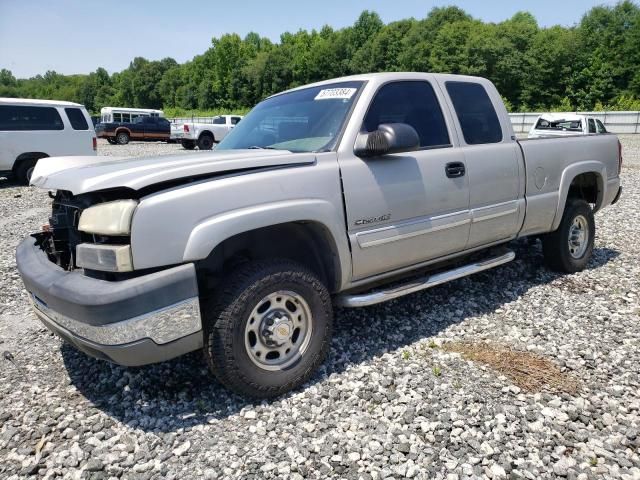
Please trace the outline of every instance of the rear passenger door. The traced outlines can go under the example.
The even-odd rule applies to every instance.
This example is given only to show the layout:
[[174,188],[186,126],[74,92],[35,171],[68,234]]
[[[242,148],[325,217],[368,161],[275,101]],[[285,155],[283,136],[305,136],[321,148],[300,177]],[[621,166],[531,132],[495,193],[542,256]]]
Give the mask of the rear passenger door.
[[[471,218],[470,233],[467,248],[472,248],[512,238],[517,234],[524,217],[524,174],[521,154],[515,139],[510,136],[511,129],[504,128],[494,106],[499,104],[504,111],[500,98],[494,87],[488,91],[482,83],[459,81],[444,81],[444,88],[449,96],[455,116],[469,181],[469,203]],[[508,121],[508,116],[501,110],[502,122]]]
[[11,170],[18,156],[27,152],[41,152],[50,156],[67,150],[64,133],[65,125],[57,107],[51,106],[34,106],[3,104],[0,108],[0,170]]
[[155,138],[160,139],[168,139],[170,132],[171,128],[170,123],[166,118],[160,117],[154,117],[155,128],[156,130],[156,134]]
[[144,139],[161,139],[166,137],[166,129],[162,128],[158,117],[145,116],[143,119],[144,133]]
[[139,116],[133,121],[125,126],[130,130],[131,139],[141,139],[145,138],[147,127],[148,129],[147,119],[150,117],[143,116]]
[[352,150],[340,154],[339,161],[344,189],[349,237],[352,249],[354,279],[360,279],[404,268],[463,250],[469,234],[469,194],[467,177],[464,173],[464,160],[461,150],[453,147],[454,133],[450,130],[451,118],[448,111],[441,108],[442,96],[437,87],[427,80],[408,80],[385,83],[378,88],[361,123],[361,132],[373,132],[383,123],[404,123],[413,126],[420,137],[420,146],[411,151],[368,158],[360,158],[354,155]]

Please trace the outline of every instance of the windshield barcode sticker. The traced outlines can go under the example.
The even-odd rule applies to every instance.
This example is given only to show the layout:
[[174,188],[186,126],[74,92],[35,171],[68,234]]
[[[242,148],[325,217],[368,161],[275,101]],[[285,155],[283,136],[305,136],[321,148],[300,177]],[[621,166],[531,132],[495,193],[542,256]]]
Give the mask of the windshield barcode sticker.
[[358,89],[354,88],[332,88],[330,89],[323,89],[315,96],[314,100],[342,99],[350,99]]

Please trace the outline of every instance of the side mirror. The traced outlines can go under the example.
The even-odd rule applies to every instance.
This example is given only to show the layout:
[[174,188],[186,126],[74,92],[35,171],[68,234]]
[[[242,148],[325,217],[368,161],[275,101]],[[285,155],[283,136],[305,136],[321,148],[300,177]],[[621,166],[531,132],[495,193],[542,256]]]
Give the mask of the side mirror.
[[404,123],[392,123],[388,124],[381,124],[376,131],[368,133],[361,133],[357,136],[354,152],[357,157],[373,157],[380,156],[391,153],[396,153],[415,149],[419,147],[420,143],[419,135],[412,126]]

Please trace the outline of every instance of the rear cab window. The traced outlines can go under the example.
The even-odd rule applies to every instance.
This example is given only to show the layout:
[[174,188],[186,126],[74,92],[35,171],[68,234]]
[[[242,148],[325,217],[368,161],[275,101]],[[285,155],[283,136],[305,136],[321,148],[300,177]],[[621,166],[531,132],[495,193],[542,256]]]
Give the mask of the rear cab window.
[[480,83],[452,81],[445,82],[447,91],[451,100],[466,143],[470,145],[498,143],[503,140],[502,127],[492,102],[485,88]]
[[64,130],[64,124],[58,110],[54,107],[24,106],[2,105],[0,108],[0,130],[7,131],[31,131],[54,130]]
[[66,113],[71,125],[74,130],[88,130],[89,127],[84,114],[81,109],[77,108],[65,108],[65,113]]
[[604,125],[601,121],[596,119],[597,129],[598,133],[608,133]]
[[362,131],[372,132],[378,129],[379,125],[389,123],[404,123],[412,126],[416,131],[420,139],[420,148],[450,147],[450,138],[440,104],[431,84],[427,81],[417,80],[407,80],[388,83],[380,87],[375,96],[364,119]]

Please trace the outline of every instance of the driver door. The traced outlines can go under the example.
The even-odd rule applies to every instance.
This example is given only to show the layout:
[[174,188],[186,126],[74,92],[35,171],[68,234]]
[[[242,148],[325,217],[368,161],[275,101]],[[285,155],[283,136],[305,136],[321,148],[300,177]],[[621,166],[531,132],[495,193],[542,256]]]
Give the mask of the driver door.
[[339,160],[344,188],[349,238],[352,250],[354,281],[439,258],[465,249],[470,229],[469,186],[465,168],[465,159],[459,148],[452,148],[451,119],[448,112],[442,113],[440,91],[434,89],[429,81],[393,81],[381,86],[375,95],[363,122],[362,131],[374,131],[381,123],[407,123],[415,128],[420,138],[420,147],[414,151],[392,154],[366,159],[356,157],[353,153],[340,156]]

